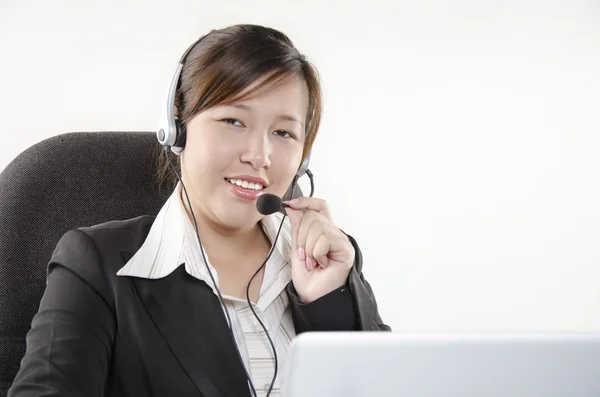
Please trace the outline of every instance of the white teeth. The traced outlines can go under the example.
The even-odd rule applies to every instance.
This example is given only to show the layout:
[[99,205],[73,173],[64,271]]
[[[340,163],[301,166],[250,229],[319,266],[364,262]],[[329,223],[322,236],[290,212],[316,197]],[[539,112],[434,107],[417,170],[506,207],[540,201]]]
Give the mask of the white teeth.
[[231,183],[249,190],[253,190],[258,191],[264,189],[263,185],[256,183],[238,179],[226,179]]

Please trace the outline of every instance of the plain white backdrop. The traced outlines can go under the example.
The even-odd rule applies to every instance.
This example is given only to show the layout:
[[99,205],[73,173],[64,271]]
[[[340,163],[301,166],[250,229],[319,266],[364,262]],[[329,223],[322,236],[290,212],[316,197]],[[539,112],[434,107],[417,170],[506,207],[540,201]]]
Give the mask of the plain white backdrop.
[[596,0],[524,0],[490,1],[468,0],[328,1],[72,0],[0,0],[0,119],[1,123],[0,170],[24,149],[47,137],[71,131],[126,130],[154,130],[167,81],[180,55],[190,43],[211,29],[238,23],[264,24],[283,30],[319,68],[325,93],[324,121],[313,154],[312,169],[316,178],[316,196],[328,200],[338,226],[358,239],[364,255],[365,275],[375,291],[382,317],[396,331],[576,331],[600,329],[600,3]]

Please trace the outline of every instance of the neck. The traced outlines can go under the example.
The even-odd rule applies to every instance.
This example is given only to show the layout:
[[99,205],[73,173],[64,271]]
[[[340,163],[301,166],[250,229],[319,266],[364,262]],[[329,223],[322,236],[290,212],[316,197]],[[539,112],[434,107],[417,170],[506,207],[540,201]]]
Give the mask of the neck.
[[[246,228],[232,228],[222,224],[211,218],[201,207],[201,205],[193,206],[202,245],[212,261],[216,260],[223,261],[235,260],[262,245],[266,242],[270,244],[267,237],[258,223],[256,223]],[[180,199],[183,204],[190,221],[194,227],[194,218],[184,195],[180,191]]]

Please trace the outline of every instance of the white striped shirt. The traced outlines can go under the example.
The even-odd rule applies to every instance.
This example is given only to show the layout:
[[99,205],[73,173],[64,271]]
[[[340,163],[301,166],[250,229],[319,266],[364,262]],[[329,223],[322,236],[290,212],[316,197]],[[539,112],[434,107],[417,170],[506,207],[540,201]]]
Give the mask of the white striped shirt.
[[[183,264],[190,275],[205,282],[217,293],[203,260],[193,224],[188,217],[180,197],[181,184],[179,184],[159,212],[144,243],[131,259],[116,274],[120,276],[132,276],[153,279],[166,277]],[[295,334],[288,298],[285,289],[291,278],[291,268],[289,264],[291,244],[291,232],[289,220],[287,216],[275,248],[265,267],[263,279],[258,300],[252,307],[267,329],[276,348],[278,361],[278,374],[271,393],[273,397],[280,396],[291,346],[291,341]],[[247,301],[234,297],[223,295],[226,307],[230,315],[235,338],[243,360],[254,385],[258,396],[266,396],[274,373],[274,359],[272,349],[265,333],[248,306]],[[263,229],[272,242],[275,238],[283,217],[280,212],[263,218],[261,222]],[[218,286],[218,276],[205,252],[208,265]]]

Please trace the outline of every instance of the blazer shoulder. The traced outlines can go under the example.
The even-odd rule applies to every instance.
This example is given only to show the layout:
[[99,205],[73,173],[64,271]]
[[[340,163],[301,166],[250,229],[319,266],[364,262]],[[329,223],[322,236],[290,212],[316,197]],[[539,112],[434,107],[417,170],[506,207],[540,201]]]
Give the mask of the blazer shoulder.
[[153,223],[156,217],[153,215],[143,215],[138,217],[122,220],[114,220],[86,227],[79,227],[78,230],[86,234],[97,244],[102,244],[107,240],[114,241],[115,238],[120,240],[123,243],[129,243],[139,239],[144,240],[148,234]]
[[72,269],[86,272],[92,270],[113,273],[117,272],[142,245],[146,238],[155,219],[155,216],[146,215],[123,220],[115,220],[90,226],[71,229],[62,236],[55,249],[50,263],[59,263]]

